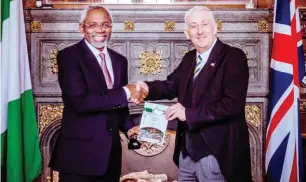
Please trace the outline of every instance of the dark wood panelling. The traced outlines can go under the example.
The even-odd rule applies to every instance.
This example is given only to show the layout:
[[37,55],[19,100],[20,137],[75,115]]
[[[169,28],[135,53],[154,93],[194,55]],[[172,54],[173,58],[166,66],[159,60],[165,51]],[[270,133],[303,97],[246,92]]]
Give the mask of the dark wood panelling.
[[306,1],[304,0],[299,0],[299,6],[302,7],[306,7]]

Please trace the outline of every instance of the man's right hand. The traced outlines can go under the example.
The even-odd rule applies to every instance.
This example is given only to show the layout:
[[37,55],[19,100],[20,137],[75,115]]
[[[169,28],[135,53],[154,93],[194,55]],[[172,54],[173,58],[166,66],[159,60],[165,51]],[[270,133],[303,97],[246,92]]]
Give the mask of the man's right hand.
[[130,100],[136,104],[140,104],[145,99],[148,94],[148,91],[142,88],[141,88],[137,90],[136,85],[137,84],[132,83],[134,84],[129,84],[125,86],[129,89],[129,90],[131,94],[130,96]]
[[147,92],[148,94],[149,92],[149,88],[147,84],[145,82],[141,81],[137,81],[136,84],[136,90],[139,91],[140,91],[141,88],[145,89]]

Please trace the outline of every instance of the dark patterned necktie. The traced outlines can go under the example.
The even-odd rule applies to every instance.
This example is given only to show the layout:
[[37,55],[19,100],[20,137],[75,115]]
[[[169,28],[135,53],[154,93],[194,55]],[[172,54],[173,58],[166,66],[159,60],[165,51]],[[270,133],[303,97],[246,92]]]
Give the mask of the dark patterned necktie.
[[203,60],[199,54],[196,61],[196,64],[194,72],[194,80],[195,80],[199,73],[202,67],[201,64]]

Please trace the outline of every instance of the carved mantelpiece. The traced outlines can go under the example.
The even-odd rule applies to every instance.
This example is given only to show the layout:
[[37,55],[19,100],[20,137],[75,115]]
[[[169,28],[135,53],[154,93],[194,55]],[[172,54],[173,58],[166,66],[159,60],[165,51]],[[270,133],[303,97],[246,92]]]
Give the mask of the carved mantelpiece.
[[[114,20],[112,38],[109,43],[109,47],[126,56],[128,60],[128,71],[129,81],[165,79],[179,64],[184,54],[193,48],[191,42],[187,41],[183,33],[184,25],[184,14],[187,9],[173,10],[149,10],[120,10],[112,9]],[[52,171],[46,166],[50,156],[50,144],[56,132],[60,127],[60,119],[62,107],[61,92],[57,80],[56,52],[79,41],[82,36],[78,31],[78,18],[81,10],[47,9],[27,9],[25,12],[27,37],[30,48],[32,85],[37,106],[41,140],[41,146],[44,158],[44,165],[42,181],[46,181],[48,176],[52,177]],[[268,74],[271,25],[271,15],[268,10],[254,9],[249,10],[221,9],[214,11],[215,17],[219,25],[218,37],[223,41],[233,46],[241,48],[247,54],[250,76],[247,97],[246,117],[248,121],[250,136],[252,163],[252,170],[254,181],[259,182],[263,181],[263,147],[266,118],[268,86]],[[159,74],[139,74],[141,53],[145,51],[152,53],[160,53],[161,59],[161,65]],[[131,104],[129,106],[131,114],[136,117],[142,113],[143,105],[138,106]],[[31,22],[40,22],[40,30],[34,32],[31,28]],[[168,105],[175,103],[176,101],[161,100],[156,102]],[[264,21],[268,24],[258,24]]]

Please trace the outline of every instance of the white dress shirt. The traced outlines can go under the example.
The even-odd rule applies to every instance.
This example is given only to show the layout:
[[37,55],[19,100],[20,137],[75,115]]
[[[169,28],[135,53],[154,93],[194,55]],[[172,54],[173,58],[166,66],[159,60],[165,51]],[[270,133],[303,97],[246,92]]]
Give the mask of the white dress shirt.
[[200,65],[201,66],[200,68],[200,72],[205,65],[208,60],[210,54],[217,41],[217,40],[216,38],[212,45],[208,50],[201,54],[197,52],[196,57],[197,55],[197,59],[199,55],[200,55],[202,59],[202,61]]
[[[107,50],[107,49],[106,45],[102,52],[103,54],[104,52],[105,57],[106,65],[111,78],[113,85],[114,83],[114,73],[111,59]],[[99,66],[100,64],[101,66],[102,60],[99,54],[101,53],[100,51],[93,46],[85,39],[85,42],[88,47],[92,52],[96,58],[98,62]],[[130,97],[130,92],[128,88],[124,86],[123,88],[126,94],[128,100]]]
[[[108,52],[106,47],[105,47],[102,52],[103,54],[104,52],[105,57],[106,65],[112,81],[113,84],[114,82],[114,74],[111,60]],[[101,53],[100,51],[93,46],[86,40],[85,41],[86,43],[89,48],[92,52],[96,58],[98,62],[99,66],[100,64],[101,66],[102,60],[99,54]]]

